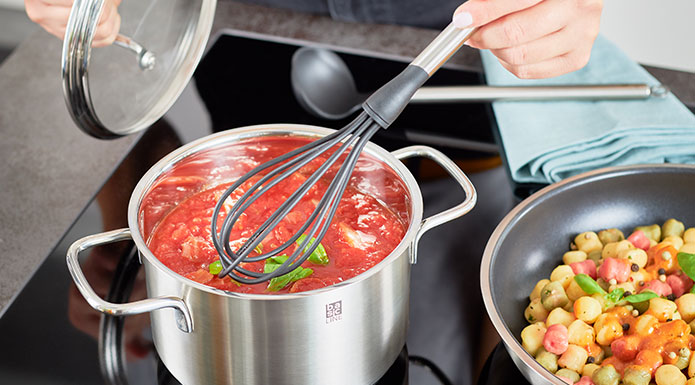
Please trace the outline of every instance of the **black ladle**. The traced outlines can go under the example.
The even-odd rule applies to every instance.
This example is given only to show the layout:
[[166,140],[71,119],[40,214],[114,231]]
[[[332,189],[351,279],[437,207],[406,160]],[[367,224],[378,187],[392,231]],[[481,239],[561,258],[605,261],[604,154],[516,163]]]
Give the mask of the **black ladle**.
[[[297,100],[306,111],[320,118],[332,120],[339,120],[349,116],[362,108],[362,104],[371,93],[359,93],[351,72],[340,56],[329,50],[311,47],[302,47],[293,54],[291,69],[291,84]],[[649,86],[645,84],[607,84],[606,85],[528,86],[501,87],[497,86],[468,86],[422,87],[412,96],[411,103],[451,103],[504,101],[555,100],[593,100],[644,99],[655,96],[660,97],[669,92],[662,86]]]

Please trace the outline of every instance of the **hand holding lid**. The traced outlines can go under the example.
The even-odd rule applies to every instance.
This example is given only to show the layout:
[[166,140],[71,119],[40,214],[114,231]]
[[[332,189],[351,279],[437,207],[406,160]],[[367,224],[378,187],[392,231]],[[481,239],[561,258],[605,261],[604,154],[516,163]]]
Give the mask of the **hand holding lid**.
[[[125,0],[118,6],[119,24],[118,33],[113,44],[105,47],[94,47],[99,41],[100,20],[103,12],[108,12],[112,0],[74,0],[64,36],[62,59],[62,73],[64,94],[69,111],[77,126],[88,134],[102,139],[115,138],[137,132],[148,127],[164,115],[178,97],[190,79],[207,43],[214,15],[216,0],[187,0],[147,1]],[[135,53],[137,60],[132,60]],[[129,52],[118,47],[126,48]]]

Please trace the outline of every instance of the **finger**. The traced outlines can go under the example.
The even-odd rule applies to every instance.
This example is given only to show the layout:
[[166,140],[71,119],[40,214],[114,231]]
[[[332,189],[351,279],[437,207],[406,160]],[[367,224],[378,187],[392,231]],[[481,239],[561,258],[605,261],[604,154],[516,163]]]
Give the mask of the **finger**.
[[43,26],[43,27],[47,32],[56,37],[62,40],[64,39],[66,28],[64,27]]
[[71,8],[73,3],[73,0],[38,0],[45,5],[50,6],[59,6]]
[[[116,32],[120,22],[120,17],[116,11],[112,11],[111,16],[102,23],[98,25],[97,30],[94,36],[93,42],[106,40],[114,34],[114,28]],[[114,8],[116,6],[110,6]]]
[[65,35],[66,25],[64,21],[65,19],[66,21],[70,11],[69,8],[57,7],[51,7],[56,9],[51,10],[46,17],[39,16],[40,20],[36,22],[42,26],[46,31],[62,40]]
[[102,47],[107,46],[112,44],[116,38],[120,29],[121,19],[120,15],[117,13],[113,19],[113,22],[109,25],[110,29],[106,30],[108,33],[103,38],[94,40],[92,46],[95,47]]
[[454,14],[453,21],[454,25],[460,28],[473,27],[484,25],[505,15],[525,9],[533,6],[543,0],[469,0],[458,7]]
[[25,1],[25,9],[29,19],[45,28],[45,25],[49,24],[53,27],[60,24],[66,24],[70,13],[70,8],[60,6],[46,5],[37,1]]
[[508,64],[515,65],[534,64],[546,61],[558,56],[562,56],[574,51],[590,53],[591,47],[597,36],[599,28],[597,23],[594,29],[586,25],[588,23],[577,23],[528,43],[517,46],[506,48],[489,50],[497,57]]
[[495,49],[489,51],[498,58],[506,63],[513,65],[536,64],[568,53],[574,48],[572,43],[575,38],[564,29],[528,43],[507,48]]
[[566,0],[546,0],[533,7],[504,16],[481,27],[469,40],[470,45],[486,49],[498,49],[511,47],[530,42],[560,30],[569,24],[572,19],[573,9]]
[[535,79],[555,77],[561,75],[581,69],[588,63],[590,56],[590,49],[588,50],[575,50],[539,63],[519,65],[515,65],[499,60],[503,67],[519,78],[524,79]]
[[98,26],[100,26],[108,22],[111,18],[115,16],[115,14],[117,11],[115,4],[111,2],[106,2],[104,5],[102,12],[99,19]]

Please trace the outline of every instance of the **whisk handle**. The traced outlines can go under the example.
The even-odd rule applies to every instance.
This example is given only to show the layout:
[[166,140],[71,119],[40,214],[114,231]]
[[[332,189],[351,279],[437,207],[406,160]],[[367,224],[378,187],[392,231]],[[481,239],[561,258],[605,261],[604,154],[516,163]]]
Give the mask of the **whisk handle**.
[[475,28],[471,28],[461,29],[456,27],[451,23],[411,62],[411,65],[421,68],[427,73],[428,77],[435,73],[453,54],[457,52],[464,43],[475,31]]
[[100,312],[114,316],[121,316],[139,314],[165,308],[174,308],[176,312],[176,320],[178,328],[182,331],[188,333],[193,330],[192,318],[189,309],[181,298],[173,297],[166,297],[150,298],[129,303],[121,304],[108,302],[99,297],[88,282],[79,264],[78,256],[80,252],[92,247],[114,242],[132,239],[130,229],[121,229],[84,237],[74,242],[68,250],[66,258],[68,269],[78,289],[91,307]]
[[362,106],[372,119],[383,128],[388,128],[408,104],[415,93],[427,80],[435,72],[455,53],[472,34],[476,29],[459,29],[450,23],[406,68],[400,74],[376,91],[364,102]]

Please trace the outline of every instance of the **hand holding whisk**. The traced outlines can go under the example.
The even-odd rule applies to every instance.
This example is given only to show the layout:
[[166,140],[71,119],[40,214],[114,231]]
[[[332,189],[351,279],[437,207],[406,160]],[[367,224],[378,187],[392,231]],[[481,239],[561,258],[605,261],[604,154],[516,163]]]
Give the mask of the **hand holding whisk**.
[[[260,283],[291,272],[308,259],[326,233],[360,154],[369,140],[379,129],[389,127],[407,105],[412,96],[461,46],[473,33],[475,29],[459,29],[450,24],[399,75],[378,90],[363,103],[363,110],[356,119],[341,129],[333,133],[256,167],[236,181],[223,193],[214,209],[211,226],[213,244],[219,254],[222,265],[221,277],[228,275],[240,283],[249,284]],[[230,235],[232,228],[244,212],[262,195],[279,183],[296,173],[302,168],[331,149],[336,149],[265,221],[237,250],[232,250]],[[342,158],[343,162],[314,210],[296,233],[278,247],[256,256],[249,256],[329,169]],[[271,271],[256,272],[245,268],[241,263],[262,261],[279,255],[295,244],[303,234],[307,234],[292,254],[278,267]],[[217,224],[226,200],[241,187],[251,183],[252,178],[259,178],[238,199],[224,218],[219,233]]]

